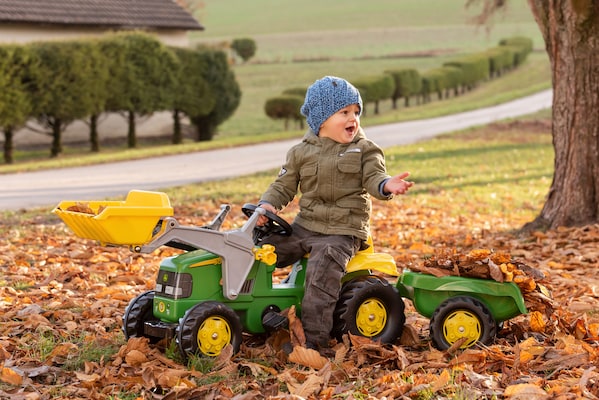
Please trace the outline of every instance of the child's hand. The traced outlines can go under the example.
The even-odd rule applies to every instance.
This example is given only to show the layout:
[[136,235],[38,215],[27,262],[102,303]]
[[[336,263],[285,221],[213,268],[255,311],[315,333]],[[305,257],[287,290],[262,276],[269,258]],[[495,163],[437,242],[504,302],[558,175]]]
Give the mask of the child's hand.
[[[258,206],[274,214],[277,214],[277,211],[271,204],[267,203],[263,203]],[[257,225],[261,226],[265,225],[268,221],[268,217],[261,215],[258,220]]]
[[409,172],[405,172],[398,175],[394,176],[388,180],[383,188],[385,192],[395,194],[403,194],[407,192],[409,188],[413,186],[414,182],[403,180],[409,176]]

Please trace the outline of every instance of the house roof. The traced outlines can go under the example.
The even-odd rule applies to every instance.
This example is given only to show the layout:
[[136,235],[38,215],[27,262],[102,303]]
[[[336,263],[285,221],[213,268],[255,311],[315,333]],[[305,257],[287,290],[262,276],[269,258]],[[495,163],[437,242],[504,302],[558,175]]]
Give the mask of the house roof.
[[141,28],[203,30],[203,26],[197,21],[184,9],[172,0],[0,0],[0,23],[27,23],[69,26],[95,26],[132,29]]

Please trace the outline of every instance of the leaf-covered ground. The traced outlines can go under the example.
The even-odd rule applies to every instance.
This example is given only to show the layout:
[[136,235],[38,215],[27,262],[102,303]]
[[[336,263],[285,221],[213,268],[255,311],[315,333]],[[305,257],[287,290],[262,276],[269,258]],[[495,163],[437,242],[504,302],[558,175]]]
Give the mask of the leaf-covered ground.
[[[508,252],[514,258],[545,273],[556,309],[531,329],[529,314],[507,321],[495,342],[487,347],[476,347],[465,350],[438,351],[433,348],[428,337],[428,320],[415,312],[410,302],[406,299],[406,325],[402,339],[393,345],[382,346],[354,336],[336,345],[336,357],[328,359],[301,350],[289,356],[279,348],[285,331],[271,337],[247,336],[238,355],[225,354],[203,366],[199,358],[191,369],[179,363],[171,348],[155,347],[140,339],[125,342],[121,330],[121,317],[130,298],[153,287],[160,260],[176,251],[165,247],[151,254],[134,254],[125,247],[103,247],[92,241],[78,238],[54,216],[47,215],[3,221],[0,251],[0,399],[384,399],[495,399],[599,399],[599,280],[596,269],[599,264],[599,225],[532,233],[521,236],[511,232],[527,221],[514,219],[507,213],[486,214],[474,209],[458,216],[449,208],[428,198],[416,196],[386,203],[376,202],[372,228],[377,250],[391,252],[400,268],[422,266],[427,257],[446,250],[466,253],[475,248]],[[175,214],[182,224],[205,224],[218,211],[216,205],[175,204]],[[246,220],[235,203],[227,226],[238,226]],[[539,333],[538,324],[545,326]]]

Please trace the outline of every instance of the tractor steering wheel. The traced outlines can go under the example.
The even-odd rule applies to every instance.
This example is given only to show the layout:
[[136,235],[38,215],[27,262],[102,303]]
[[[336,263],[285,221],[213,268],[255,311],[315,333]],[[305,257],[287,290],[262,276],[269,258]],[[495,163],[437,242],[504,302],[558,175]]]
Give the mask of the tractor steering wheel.
[[[268,219],[268,222],[262,226],[256,226],[254,229],[254,243],[258,244],[267,236],[271,234],[276,234],[286,236],[290,236],[292,232],[292,228],[289,223],[277,215],[265,209],[265,215]],[[249,218],[255,211],[258,207],[257,205],[246,203],[242,208],[243,213]]]

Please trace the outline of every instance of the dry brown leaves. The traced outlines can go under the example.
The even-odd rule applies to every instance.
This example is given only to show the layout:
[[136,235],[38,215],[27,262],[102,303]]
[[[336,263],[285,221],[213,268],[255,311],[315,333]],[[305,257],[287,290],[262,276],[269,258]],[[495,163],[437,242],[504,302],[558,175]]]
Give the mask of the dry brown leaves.
[[541,271],[514,258],[505,251],[497,252],[487,249],[473,249],[466,253],[460,253],[455,249],[441,248],[436,250],[433,256],[424,260],[421,264],[415,264],[411,266],[411,270],[440,277],[445,276],[457,276],[491,280],[499,282],[513,282],[519,287],[530,315],[531,329],[536,332],[545,332],[546,324],[543,318],[550,319],[557,305],[551,297],[548,278]]
[[[526,221],[515,221],[507,215],[484,215],[474,212],[467,217],[452,217],[441,205],[411,201],[376,204],[373,227],[377,250],[391,252],[400,267],[421,267],[436,254],[470,255],[472,250],[489,248],[490,254],[509,255],[503,264],[518,262],[544,272],[556,306],[551,314],[519,316],[507,322],[493,345],[445,353],[432,348],[427,336],[428,320],[417,314],[406,300],[406,326],[401,340],[386,347],[360,337],[349,337],[334,346],[336,357],[328,359],[302,348],[301,332],[290,330],[297,341],[293,358],[281,351],[282,333],[268,337],[247,336],[238,355],[222,354],[208,373],[190,370],[166,357],[165,352],[141,339],[124,342],[120,328],[122,315],[129,300],[145,290],[152,289],[160,260],[175,251],[164,247],[149,255],[135,254],[123,247],[102,247],[93,242],[76,238],[57,218],[46,215],[11,226],[0,225],[5,232],[0,240],[0,399],[115,399],[136,394],[143,399],[332,399],[337,397],[371,399],[447,398],[572,399],[599,399],[598,345],[599,341],[599,282],[596,271],[599,260],[599,225],[565,229],[519,237],[509,232]],[[174,211],[182,223],[206,224],[217,211],[189,204]],[[104,358],[77,364],[85,345],[115,349]],[[235,206],[230,224],[241,224],[245,219]],[[191,217],[187,209],[206,218]]]

